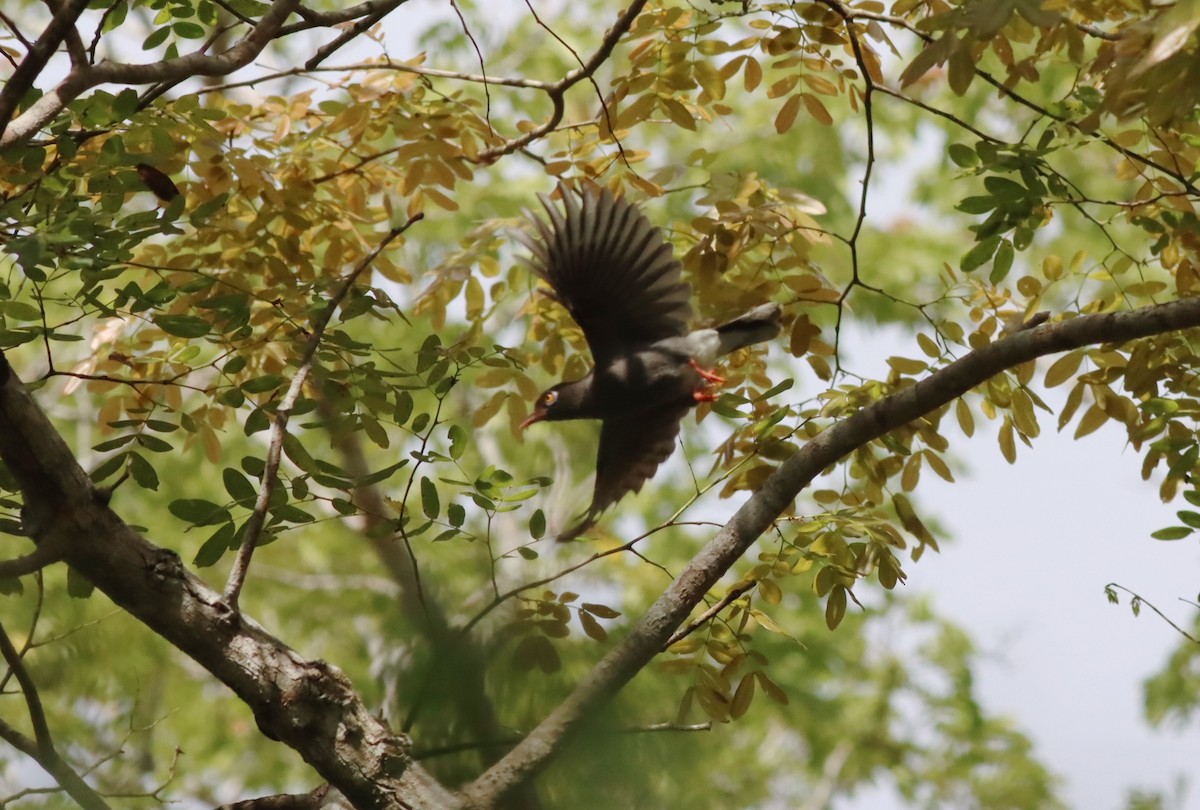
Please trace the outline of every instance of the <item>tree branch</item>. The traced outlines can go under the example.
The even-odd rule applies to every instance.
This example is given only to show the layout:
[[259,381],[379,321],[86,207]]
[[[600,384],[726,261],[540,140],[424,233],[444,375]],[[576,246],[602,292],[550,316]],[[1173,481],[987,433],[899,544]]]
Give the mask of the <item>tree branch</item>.
[[487,164],[503,156],[519,150],[553,130],[561,121],[564,114],[564,95],[568,89],[585,79],[590,79],[594,73],[611,55],[617,44],[632,25],[637,16],[646,4],[646,0],[634,0],[606,33],[600,45],[588,60],[545,89],[553,105],[551,115],[541,124],[522,135],[480,153],[477,159],[480,163]]
[[423,217],[419,212],[402,225],[392,228],[372,251],[344,278],[322,313],[313,324],[300,361],[299,367],[276,411],[275,419],[270,432],[267,455],[261,485],[252,514],[246,523],[243,538],[227,581],[224,597],[231,609],[237,610],[240,592],[243,586],[253,552],[259,541],[264,526],[272,492],[277,480],[287,422],[306,381],[314,358],[334,313],[358,277],[390,243]]
[[24,665],[21,655],[12,643],[4,628],[0,625],[0,653],[16,678],[26,702],[35,737],[32,741],[6,724],[0,727],[0,737],[35,760],[62,788],[83,810],[110,810],[108,805],[60,755],[55,747],[36,686]]
[[[40,37],[35,41],[20,64],[0,91],[0,133],[4,133],[17,107],[62,41],[75,30],[73,25],[88,5],[88,0],[67,0],[58,9]],[[0,135],[0,146],[7,145],[5,137]]]
[[1194,298],[1126,312],[1086,315],[1017,332],[969,354],[903,390],[878,401],[829,428],[787,459],[740,509],[638,621],[627,637],[598,663],[569,696],[501,761],[464,790],[465,808],[488,808],[513,786],[524,783],[542,770],[572,732],[609,700],[658,653],[674,631],[713,586],[820,473],[853,450],[956,399],[1002,371],[1039,357],[1097,343],[1117,343],[1200,325],[1200,298]]
[[442,808],[453,804],[453,796],[410,758],[411,742],[371,714],[342,672],[325,662],[304,658],[247,617],[233,611],[216,592],[193,575],[172,551],[153,545],[123,522],[95,492],[70,450],[0,353],[0,457],[23,492],[25,525],[39,545],[50,541],[63,550],[63,559],[117,604],[226,684],[252,710],[262,733],[293,748],[322,776],[359,808]]
[[[253,29],[240,41],[228,50],[218,55],[208,55],[200,51],[154,63],[130,64],[106,60],[94,65],[76,65],[58,86],[47,92],[19,116],[10,121],[12,112],[23,93],[17,85],[12,91],[19,94],[5,113],[4,96],[14,84],[13,79],[0,93],[0,123],[3,127],[0,137],[0,148],[8,147],[30,137],[84,91],[101,84],[108,83],[135,85],[177,81],[198,76],[219,76],[226,75],[250,63],[278,34],[284,22],[298,4],[299,0],[275,0]],[[37,67],[28,78],[27,90],[46,62],[35,63],[32,51],[25,61]],[[86,0],[66,0],[63,10],[86,7]],[[65,13],[56,17],[36,45],[41,45],[54,25],[67,18]],[[54,46],[67,34],[64,28]]]
[[31,552],[15,559],[0,561],[0,578],[14,578],[24,576],[40,570],[60,560],[62,555],[59,550],[47,544],[40,544]]

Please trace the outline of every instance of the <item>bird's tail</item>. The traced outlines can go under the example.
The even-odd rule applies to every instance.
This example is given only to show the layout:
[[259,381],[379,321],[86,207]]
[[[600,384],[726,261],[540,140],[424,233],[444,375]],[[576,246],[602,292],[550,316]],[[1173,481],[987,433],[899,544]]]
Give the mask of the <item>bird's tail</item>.
[[723,355],[753,344],[770,340],[779,334],[781,330],[779,321],[782,312],[779,304],[772,302],[755,307],[742,315],[716,328],[720,341],[720,349],[717,356]]

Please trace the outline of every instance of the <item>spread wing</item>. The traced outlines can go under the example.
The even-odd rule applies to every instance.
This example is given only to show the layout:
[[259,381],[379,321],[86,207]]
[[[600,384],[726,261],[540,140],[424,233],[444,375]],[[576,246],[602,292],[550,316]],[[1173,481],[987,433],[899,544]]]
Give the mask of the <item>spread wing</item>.
[[596,364],[602,366],[614,357],[663,338],[685,334],[691,313],[689,286],[681,280],[681,266],[659,230],[631,202],[616,198],[608,191],[587,190],[578,196],[561,185],[562,209],[543,194],[540,198],[549,220],[532,217],[538,237],[518,233],[518,237],[533,253],[532,269],[552,287],[555,298],[563,304],[584,333]]
[[603,420],[599,443],[595,484],[592,504],[578,524],[558,537],[559,541],[568,541],[577,537],[593,525],[601,512],[631,491],[636,493],[674,451],[681,421],[694,403],[686,400],[678,405],[663,407],[626,416]]

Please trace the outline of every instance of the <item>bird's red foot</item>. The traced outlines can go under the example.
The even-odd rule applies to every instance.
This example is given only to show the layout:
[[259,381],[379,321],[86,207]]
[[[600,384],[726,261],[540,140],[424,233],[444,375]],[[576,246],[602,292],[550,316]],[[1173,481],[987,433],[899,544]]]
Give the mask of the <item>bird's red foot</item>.
[[697,403],[702,402],[713,402],[719,399],[717,395],[702,388],[696,388],[692,394],[693,398]]
[[[694,359],[690,359],[688,363],[703,379],[711,383],[718,384],[722,384],[726,382],[725,378],[721,377],[710,370],[703,369]],[[697,400],[700,401],[712,401],[710,400]]]

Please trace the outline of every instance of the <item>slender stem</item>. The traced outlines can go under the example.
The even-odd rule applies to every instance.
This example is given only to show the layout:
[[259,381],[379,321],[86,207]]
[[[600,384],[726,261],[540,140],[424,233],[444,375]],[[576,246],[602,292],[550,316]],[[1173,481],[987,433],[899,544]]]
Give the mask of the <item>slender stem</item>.
[[276,484],[288,419],[303,389],[316,354],[332,316],[359,276],[390,243],[423,217],[419,212],[402,225],[391,229],[380,242],[344,279],[313,326],[301,357],[299,367],[278,407],[268,440],[268,451],[261,484],[253,511],[245,526],[242,541],[229,575],[223,595],[230,607],[236,610],[239,597],[247,575],[251,558],[263,531],[272,492]]

